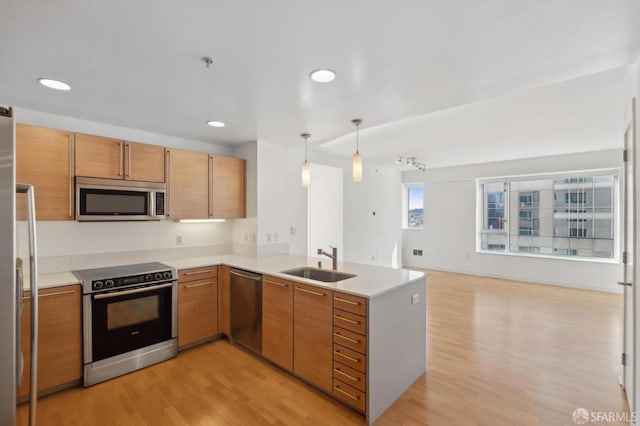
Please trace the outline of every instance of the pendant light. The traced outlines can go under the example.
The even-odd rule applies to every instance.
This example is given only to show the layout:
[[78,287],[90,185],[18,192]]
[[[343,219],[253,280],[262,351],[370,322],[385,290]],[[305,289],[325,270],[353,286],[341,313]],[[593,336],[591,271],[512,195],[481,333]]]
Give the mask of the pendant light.
[[310,182],[310,166],[307,160],[307,147],[308,143],[307,140],[311,135],[308,133],[303,133],[300,135],[305,141],[305,160],[302,165],[302,186],[304,187],[308,187]]
[[362,182],[362,158],[359,152],[359,136],[358,129],[359,131],[359,126],[362,122],[362,119],[354,119],[350,121],[356,126],[356,153],[352,156],[353,182]]

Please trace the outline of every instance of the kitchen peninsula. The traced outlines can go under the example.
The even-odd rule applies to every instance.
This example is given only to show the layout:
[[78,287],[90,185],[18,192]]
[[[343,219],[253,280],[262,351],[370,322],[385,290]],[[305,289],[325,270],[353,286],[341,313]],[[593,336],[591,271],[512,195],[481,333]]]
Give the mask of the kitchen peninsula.
[[[370,425],[426,370],[426,293],[425,276],[422,272],[351,263],[338,263],[338,271],[355,274],[352,278],[330,283],[289,275],[281,272],[304,266],[316,266],[318,259],[299,256],[275,256],[258,258],[230,255],[171,260],[156,259],[179,270],[179,320],[179,338],[187,321],[198,321],[207,316],[183,310],[196,308],[199,297],[192,298],[196,303],[184,304],[188,296],[185,290],[205,291],[204,279],[196,280],[211,271],[215,272],[206,284],[215,283],[211,294],[215,297],[213,327],[208,330],[206,339],[193,338],[193,344],[180,344],[181,350],[225,335],[231,337],[229,322],[229,269],[233,268],[262,275],[263,350],[259,355],[288,372],[364,414]],[[71,274],[59,273],[41,277],[41,288],[52,287],[77,283]]]

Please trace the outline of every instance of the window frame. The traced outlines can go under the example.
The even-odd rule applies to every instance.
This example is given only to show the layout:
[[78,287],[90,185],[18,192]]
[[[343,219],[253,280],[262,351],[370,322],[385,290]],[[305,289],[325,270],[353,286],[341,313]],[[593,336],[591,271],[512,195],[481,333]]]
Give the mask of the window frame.
[[[402,183],[402,230],[415,230],[419,231],[424,229],[424,210],[425,198],[424,183],[414,182],[416,183]],[[408,222],[409,208],[409,194],[410,188],[421,187],[422,189],[423,195],[422,199],[423,203],[423,222],[422,226],[418,227],[410,227]]]
[[[621,168],[604,168],[602,169],[554,172],[492,177],[476,178],[476,253],[484,254],[523,257],[544,258],[551,259],[598,263],[620,263],[621,245],[621,226],[622,218],[621,193],[623,174]],[[511,203],[509,199],[511,192],[510,185],[514,182],[541,179],[574,179],[576,184],[583,183],[586,178],[596,177],[597,176],[613,176],[613,196],[612,209],[613,233],[612,238],[613,242],[613,257],[609,258],[590,256],[564,255],[511,251],[511,237],[508,225],[506,230],[498,230],[497,233],[506,235],[505,247],[503,251],[482,249],[482,242],[483,234],[496,234],[496,230],[483,230],[485,210],[483,195],[483,184],[503,182],[507,189],[505,195],[505,219],[509,225],[512,217],[519,221],[520,219],[518,210],[512,214],[511,209]],[[597,239],[593,236],[585,238]]]

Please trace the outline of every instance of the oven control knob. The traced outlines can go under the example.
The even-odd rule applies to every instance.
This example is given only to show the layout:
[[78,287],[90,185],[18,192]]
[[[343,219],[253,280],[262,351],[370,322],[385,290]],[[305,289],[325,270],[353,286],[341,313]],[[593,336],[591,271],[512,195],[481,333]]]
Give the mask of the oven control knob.
[[168,271],[164,272],[164,278],[167,279],[171,279],[172,277],[172,273]]
[[155,279],[157,280],[161,280],[163,276],[162,277],[162,273],[159,273],[159,272],[155,274]]
[[93,284],[93,288],[97,290],[101,289],[105,286],[104,285],[103,281],[95,281]]
[[153,280],[153,276],[152,274],[148,274],[144,276],[146,282],[147,281],[151,281]]
[[114,281],[112,280],[106,280],[105,282],[105,286],[106,288],[110,288],[114,287]]

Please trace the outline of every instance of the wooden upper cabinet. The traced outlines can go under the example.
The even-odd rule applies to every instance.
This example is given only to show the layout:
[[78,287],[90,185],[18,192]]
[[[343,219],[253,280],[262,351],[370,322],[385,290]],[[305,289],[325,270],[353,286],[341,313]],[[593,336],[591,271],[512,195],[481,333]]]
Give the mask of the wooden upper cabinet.
[[76,155],[75,175],[80,176],[141,181],[154,182],[165,182],[164,148],[159,146],[126,141],[85,134],[75,134],[76,145],[75,149]]
[[152,182],[165,182],[165,152],[164,147],[133,142],[125,142],[124,158],[125,170],[125,179],[130,180]]
[[210,155],[209,158],[210,188],[209,213],[210,218],[225,219],[242,218],[246,217],[245,204],[245,175],[246,161],[243,159]]
[[[37,220],[74,220],[73,195],[74,191],[73,172],[73,135],[68,132],[20,124],[16,124],[16,178],[18,183],[32,184],[35,188],[36,214]],[[18,220],[26,220],[26,199],[24,194],[18,194],[17,213]]]
[[120,140],[84,134],[75,134],[75,156],[76,160],[75,169],[75,175],[80,176],[118,179],[124,179],[124,142]]
[[172,149],[166,149],[166,171],[168,196],[167,209],[167,218],[174,219],[205,219],[209,217],[209,158],[209,154]]

